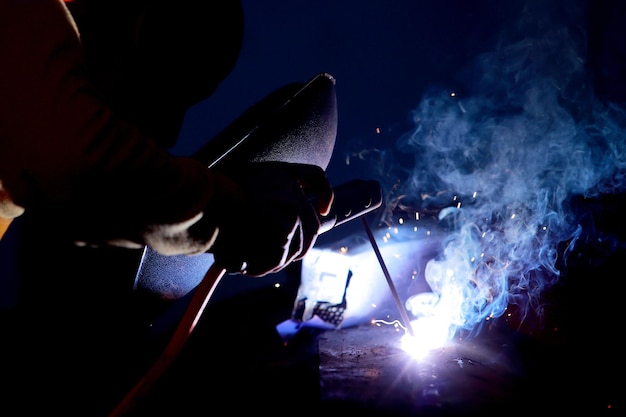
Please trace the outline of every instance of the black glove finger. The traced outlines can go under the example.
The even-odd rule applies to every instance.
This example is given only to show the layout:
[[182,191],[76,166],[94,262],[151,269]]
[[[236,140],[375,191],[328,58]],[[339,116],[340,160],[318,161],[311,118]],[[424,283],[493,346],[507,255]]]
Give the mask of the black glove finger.
[[295,261],[300,259],[308,249],[310,244],[311,238],[305,235],[302,220],[298,217],[297,221],[290,236],[287,255],[285,260],[285,264],[287,265]]
[[318,236],[321,224],[319,218],[318,211],[309,202],[307,198],[303,195],[300,207],[299,226],[299,238],[300,242],[297,254],[293,258],[292,260],[301,260],[306,254],[314,245]]
[[302,258],[314,243],[319,229],[319,222],[316,212],[304,195],[300,195],[301,204],[298,209],[300,215],[288,217],[282,215],[280,223],[267,224],[268,229],[264,232],[265,239],[261,242],[252,243],[246,254],[246,275],[259,276],[279,271],[291,263]]
[[287,258],[288,250],[286,246],[266,244],[262,246],[256,246],[253,250],[246,253],[245,259],[246,259],[242,273],[243,274],[248,276],[259,277],[282,270],[289,263]]
[[275,219],[281,223],[276,226],[278,230],[282,230],[283,235],[287,238],[287,251],[286,264],[302,258],[315,243],[321,225],[318,213],[315,207],[311,204],[310,200],[298,183],[294,183],[294,187],[293,192],[288,199],[282,200],[281,213],[294,213],[293,216],[282,215],[279,219]]
[[315,165],[297,164],[292,164],[290,168],[304,192],[309,198],[314,197],[317,212],[321,215],[327,215],[331,208],[334,197],[334,191],[327,178],[325,172],[322,168]]

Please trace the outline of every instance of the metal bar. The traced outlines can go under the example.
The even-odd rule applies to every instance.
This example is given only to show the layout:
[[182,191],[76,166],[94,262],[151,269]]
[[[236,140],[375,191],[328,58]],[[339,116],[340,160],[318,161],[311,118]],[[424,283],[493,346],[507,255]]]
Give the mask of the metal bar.
[[367,234],[380,265],[397,307],[400,314],[401,320],[410,335],[415,336],[406,310],[398,294],[389,272],[383,259],[374,236],[368,223],[364,216],[361,219]]

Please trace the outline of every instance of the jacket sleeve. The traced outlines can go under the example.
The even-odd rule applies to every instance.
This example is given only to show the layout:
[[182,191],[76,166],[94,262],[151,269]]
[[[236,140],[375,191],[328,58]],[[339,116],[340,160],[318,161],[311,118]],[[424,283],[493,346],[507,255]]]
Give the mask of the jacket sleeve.
[[[73,21],[61,0],[0,0],[0,151],[0,208],[4,207],[3,217],[13,217],[21,214],[21,210],[43,213],[56,221],[70,238],[91,245],[107,244],[130,247],[140,247],[146,243],[163,254],[199,253],[209,249],[215,237],[216,228],[210,219],[219,214],[212,208],[218,195],[228,196],[228,182],[195,160],[171,155],[133,125],[119,118],[100,100],[85,74],[80,38]],[[201,218],[203,227],[201,232],[190,233],[190,228],[196,229]]]

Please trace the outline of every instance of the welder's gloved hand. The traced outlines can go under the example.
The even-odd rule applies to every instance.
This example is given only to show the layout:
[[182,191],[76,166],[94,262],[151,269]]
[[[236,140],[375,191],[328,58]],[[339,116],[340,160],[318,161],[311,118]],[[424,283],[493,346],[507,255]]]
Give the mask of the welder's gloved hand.
[[315,243],[320,227],[319,215],[327,215],[330,209],[334,195],[323,169],[315,165],[300,164],[280,162],[260,162],[247,165],[238,172],[230,175],[239,188],[238,202],[227,203],[230,209],[223,219],[217,219],[219,231],[217,239],[211,250],[215,260],[226,268],[228,272],[239,272],[251,276],[261,276],[280,271],[292,262],[301,259]]

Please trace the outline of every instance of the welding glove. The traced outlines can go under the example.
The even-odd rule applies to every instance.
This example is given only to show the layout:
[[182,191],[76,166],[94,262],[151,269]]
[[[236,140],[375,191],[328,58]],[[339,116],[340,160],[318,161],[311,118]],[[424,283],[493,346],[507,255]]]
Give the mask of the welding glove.
[[328,214],[332,203],[334,194],[323,169],[315,165],[280,162],[260,162],[247,164],[240,172],[228,174],[238,189],[229,197],[233,200],[224,202],[227,212],[217,221],[218,237],[209,252],[213,253],[215,261],[225,267],[228,272],[234,273],[238,272],[250,276],[261,276],[279,271],[294,261],[300,260],[315,243],[320,227],[319,216]]

